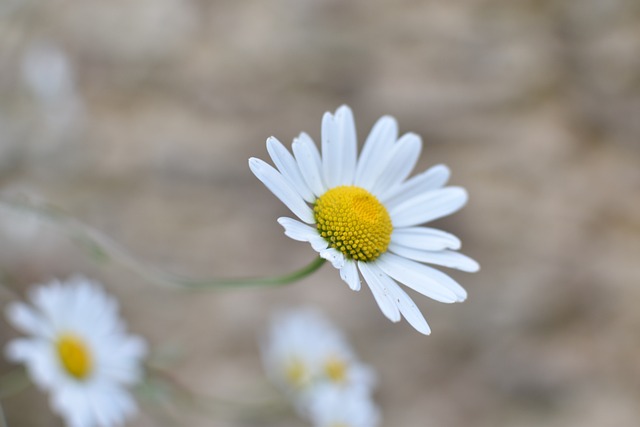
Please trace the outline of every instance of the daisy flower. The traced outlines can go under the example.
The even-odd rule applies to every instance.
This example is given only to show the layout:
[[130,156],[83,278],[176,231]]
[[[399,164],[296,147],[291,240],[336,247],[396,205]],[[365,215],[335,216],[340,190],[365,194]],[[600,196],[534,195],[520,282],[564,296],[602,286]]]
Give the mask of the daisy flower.
[[445,165],[437,165],[418,175],[408,178],[418,159],[422,144],[419,135],[408,133],[398,138],[398,127],[394,118],[385,115],[375,123],[358,157],[355,123],[350,108],[342,105],[335,114],[325,113],[322,122],[320,152],[309,135],[302,133],[293,141],[292,154],[274,137],[267,139],[267,150],[276,168],[257,158],[248,159],[250,168],[257,178],[290,209],[297,219],[282,217],[277,220],[285,228],[285,234],[295,240],[308,242],[321,257],[331,262],[351,289],[357,291],[361,288],[360,275],[364,278],[383,314],[395,323],[403,316],[419,333],[430,334],[430,328],[413,301],[397,283],[403,284],[424,295],[441,302],[450,303],[465,301],[467,293],[459,284],[447,275],[425,264],[432,264],[472,272],[480,270],[477,262],[455,251],[461,247],[460,240],[451,234],[420,225],[456,212],[467,202],[467,193],[462,187],[444,187],[451,173]]
[[11,361],[24,363],[33,382],[41,389],[50,392],[50,403],[53,410],[63,417],[68,427],[108,427],[122,425],[126,419],[136,412],[136,404],[126,388],[139,380],[141,376],[141,360],[146,354],[146,345],[141,338],[127,334],[123,322],[119,319],[117,302],[106,294],[96,283],[82,277],[75,277],[65,282],[54,281],[32,290],[29,295],[32,305],[16,302],[6,307],[6,315],[10,323],[29,336],[11,340],[6,347],[6,355]]
[[375,384],[375,375],[372,369],[359,361],[343,334],[332,325],[319,313],[310,309],[298,309],[280,313],[274,319],[266,335],[260,344],[265,369],[270,378],[293,402],[299,413],[305,414],[309,405],[309,400],[319,386],[328,386],[338,389],[370,393]]

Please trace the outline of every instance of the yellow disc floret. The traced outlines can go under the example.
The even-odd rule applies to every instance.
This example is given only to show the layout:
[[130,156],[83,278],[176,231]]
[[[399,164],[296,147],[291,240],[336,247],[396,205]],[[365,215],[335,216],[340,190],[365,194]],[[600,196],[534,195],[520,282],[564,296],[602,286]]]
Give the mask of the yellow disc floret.
[[355,260],[368,261],[376,260],[388,247],[393,229],[390,216],[382,203],[374,196],[365,189],[354,186],[339,186],[329,190],[318,199],[314,206],[314,214],[317,225],[318,232],[329,242],[331,247],[341,251],[347,258]]
[[334,383],[339,383],[343,382],[347,379],[347,375],[348,367],[345,361],[333,356],[327,359],[324,364],[324,372],[327,377]]
[[92,360],[90,352],[86,344],[80,339],[74,335],[70,334],[61,334],[56,341],[56,347],[59,358],[62,365],[68,374],[80,380],[85,379],[91,373],[92,367]]
[[295,357],[289,360],[285,368],[285,375],[287,380],[292,386],[296,388],[300,388],[304,387],[309,380],[309,372],[306,366],[302,360]]

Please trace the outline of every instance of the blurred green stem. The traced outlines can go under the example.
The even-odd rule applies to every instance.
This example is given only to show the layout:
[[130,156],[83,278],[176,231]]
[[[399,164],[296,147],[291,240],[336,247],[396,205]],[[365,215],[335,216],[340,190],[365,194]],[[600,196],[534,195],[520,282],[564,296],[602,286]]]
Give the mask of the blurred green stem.
[[290,284],[300,280],[308,276],[320,268],[326,261],[325,259],[318,257],[308,265],[294,272],[280,276],[276,276],[260,278],[228,279],[216,279],[208,281],[204,280],[201,281],[183,278],[178,278],[174,283],[193,289],[215,287],[258,286],[274,286]]
[[102,233],[67,214],[50,204],[33,202],[25,199],[8,199],[3,196],[0,200],[0,207],[13,211],[36,216],[41,219],[58,226],[68,232],[98,260],[114,260],[148,280],[162,285],[187,289],[206,289],[240,287],[275,286],[289,284],[302,279],[316,271],[324,264],[325,260],[319,257],[306,266],[296,271],[281,276],[250,278],[216,279],[194,279],[166,272],[151,266],[145,265],[136,259],[127,251]]

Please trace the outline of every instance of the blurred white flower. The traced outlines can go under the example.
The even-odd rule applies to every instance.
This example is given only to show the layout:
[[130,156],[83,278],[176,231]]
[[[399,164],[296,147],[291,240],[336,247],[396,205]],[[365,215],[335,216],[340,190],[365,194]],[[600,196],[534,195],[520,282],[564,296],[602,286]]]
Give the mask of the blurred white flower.
[[6,348],[6,355],[11,361],[24,363],[34,383],[50,394],[50,402],[53,410],[62,416],[69,427],[108,427],[122,425],[126,419],[136,412],[136,404],[126,387],[137,382],[141,376],[141,359],[146,355],[146,345],[141,338],[127,334],[125,326],[119,317],[117,302],[103,291],[96,283],[82,277],[74,277],[65,282],[54,281],[36,288],[29,293],[32,306],[19,302],[12,303],[5,309],[9,323],[29,336],[10,341]]
[[295,240],[309,242],[313,249],[339,269],[341,278],[354,290],[360,290],[359,274],[363,276],[384,315],[396,323],[403,315],[413,327],[422,333],[429,334],[430,328],[415,304],[397,282],[401,283],[430,298],[447,303],[464,301],[468,294],[458,283],[445,274],[422,263],[428,263],[471,272],[479,271],[479,263],[455,251],[462,245],[457,237],[439,230],[418,225],[452,214],[467,202],[467,192],[461,187],[444,187],[451,173],[445,165],[437,165],[407,180],[418,159],[423,143],[418,135],[409,132],[398,139],[398,125],[390,115],[380,118],[371,131],[358,158],[355,124],[351,110],[343,105],[333,115],[327,112],[322,119],[322,154],[305,132],[293,141],[292,154],[274,137],[267,139],[267,149],[277,169],[257,158],[249,158],[249,166],[258,179],[300,219],[282,217],[277,220],[285,229],[285,234]]
[[374,427],[378,425],[380,421],[380,413],[378,408],[372,400],[367,394],[357,391],[340,389],[332,387],[320,387],[313,393],[308,410],[310,419],[315,427]]
[[280,313],[273,321],[261,347],[264,365],[267,373],[271,379],[293,402],[296,408],[301,414],[305,414],[317,387],[326,386],[341,390],[358,392],[362,394],[370,393],[375,384],[375,374],[372,369],[359,361],[344,336],[319,313],[309,309],[300,309]]

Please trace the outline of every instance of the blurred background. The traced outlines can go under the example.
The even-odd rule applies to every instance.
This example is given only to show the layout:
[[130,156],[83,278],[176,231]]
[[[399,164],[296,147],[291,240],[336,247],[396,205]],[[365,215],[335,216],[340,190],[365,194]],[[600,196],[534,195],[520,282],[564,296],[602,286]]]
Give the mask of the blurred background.
[[[0,267],[4,284],[22,296],[32,284],[80,273],[100,280],[117,297],[130,330],[147,338],[156,354],[164,354],[170,376],[198,395],[241,403],[195,410],[187,405],[161,405],[141,399],[141,412],[130,426],[305,426],[289,412],[255,411],[250,402],[277,393],[266,385],[256,342],[272,313],[279,308],[308,305],[324,310],[351,339],[362,360],[377,369],[380,380],[376,395],[386,426],[508,427],[640,426],[640,151],[640,2],[633,0],[509,0],[401,1],[277,0],[273,1],[141,0],[0,0],[0,192],[49,201],[113,238],[146,263],[197,277],[236,277],[287,273],[308,264],[316,254],[305,244],[288,240],[275,220],[289,212],[248,170],[247,157],[267,158],[265,139],[273,134],[288,144],[302,130],[319,140],[321,115],[345,103],[353,108],[361,142],[379,115],[396,116],[402,132],[417,132],[425,141],[417,172],[441,162],[453,169],[452,183],[468,188],[471,202],[459,213],[433,224],[461,237],[464,251],[483,265],[479,274],[451,273],[470,293],[464,304],[443,305],[411,293],[434,331],[426,338],[405,323],[391,324],[379,311],[368,289],[352,293],[329,265],[300,283],[280,288],[181,293],[158,287],[116,264],[98,260],[71,240],[66,230],[8,210],[0,210]],[[31,389],[2,402],[9,427],[62,426],[50,412],[45,395]],[[3,321],[0,328],[2,343],[17,334]],[[14,297],[3,290],[2,304]],[[2,373],[12,367],[1,361]]]

